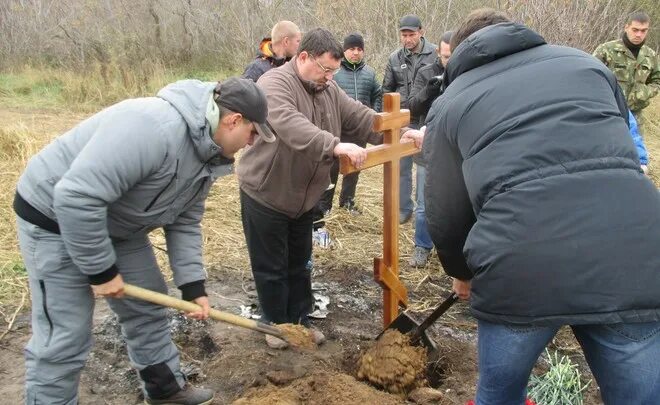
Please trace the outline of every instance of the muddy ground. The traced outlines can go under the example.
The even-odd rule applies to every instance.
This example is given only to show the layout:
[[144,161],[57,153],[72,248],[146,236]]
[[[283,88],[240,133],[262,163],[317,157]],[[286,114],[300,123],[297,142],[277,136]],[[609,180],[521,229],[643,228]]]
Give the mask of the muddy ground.
[[[366,384],[355,381],[358,359],[381,331],[381,301],[378,288],[368,269],[335,267],[314,272],[314,282],[331,301],[327,318],[314,321],[314,325],[326,334],[329,340],[316,351],[275,350],[267,348],[262,334],[213,321],[206,322],[190,321],[172,312],[172,329],[177,344],[181,351],[183,367],[192,382],[217,390],[215,404],[228,404],[235,401],[239,404],[402,404],[414,402],[398,396],[381,392]],[[136,374],[131,368],[114,317],[103,301],[99,300],[95,316],[95,345],[81,379],[80,396],[82,404],[134,404],[142,401]],[[430,335],[438,345],[440,353],[441,384],[430,400],[418,400],[418,403],[463,404],[474,396],[476,377],[475,325],[468,314],[466,305],[459,302],[431,328]],[[23,314],[15,323],[14,330],[0,342],[0,370],[4,383],[0,387],[3,403],[19,403],[23,401],[23,367],[22,349],[29,336],[28,314]],[[236,313],[240,313],[240,305],[256,304],[256,295],[249,273],[214,269],[210,274],[207,288],[214,307]],[[438,286],[448,285],[447,279],[430,269],[424,284],[409,288],[412,300],[433,292],[437,294]],[[555,343],[565,351],[577,353],[574,341],[565,333]],[[586,404],[599,404],[596,388],[591,388]],[[540,363],[537,372],[544,369]]]

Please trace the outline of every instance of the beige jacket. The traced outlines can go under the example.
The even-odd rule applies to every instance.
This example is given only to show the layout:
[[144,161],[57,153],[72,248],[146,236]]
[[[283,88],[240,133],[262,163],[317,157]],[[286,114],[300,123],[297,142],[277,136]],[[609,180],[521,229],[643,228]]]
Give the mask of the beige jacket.
[[291,218],[296,218],[313,208],[331,182],[330,171],[334,159],[333,151],[338,142],[354,142],[358,140],[365,140],[371,143],[382,143],[382,136],[371,131],[376,113],[359,102],[350,98],[333,81],[320,90],[314,83],[302,80],[297,73],[296,58],[279,68],[271,69],[256,82],[264,91],[268,99],[268,121],[275,133],[277,140],[272,143],[266,143],[258,137],[256,143],[244,152],[236,169],[241,189],[256,201]]

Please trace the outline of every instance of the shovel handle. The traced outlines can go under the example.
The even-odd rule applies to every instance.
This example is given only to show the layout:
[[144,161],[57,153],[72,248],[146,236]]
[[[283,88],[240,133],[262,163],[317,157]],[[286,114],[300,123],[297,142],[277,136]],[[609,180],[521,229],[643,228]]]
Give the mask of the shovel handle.
[[459,297],[456,293],[453,293],[443,301],[416,329],[411,338],[411,343],[416,343],[421,337],[428,327],[432,324],[443,314],[457,301]]
[[[171,308],[186,312],[194,312],[198,311],[202,308],[195,303],[176,298],[150,290],[129,284],[124,284],[124,292],[127,296]],[[260,322],[244,318],[240,316],[210,308],[209,318],[235,325],[241,327],[265,333],[283,339],[282,332],[277,327]]]

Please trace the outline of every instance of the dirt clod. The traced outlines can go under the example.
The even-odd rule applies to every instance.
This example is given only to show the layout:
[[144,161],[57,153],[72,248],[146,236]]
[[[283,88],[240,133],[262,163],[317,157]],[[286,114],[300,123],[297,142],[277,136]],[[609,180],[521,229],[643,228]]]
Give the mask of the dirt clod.
[[377,342],[362,357],[359,361],[358,375],[359,379],[367,380],[391,393],[404,394],[414,389],[425,385],[426,381],[425,376],[427,352],[426,348],[411,346],[409,337],[395,330],[387,330]]
[[435,389],[428,387],[423,387],[413,390],[408,396],[408,400],[420,405],[435,404],[451,403],[445,396],[443,393]]
[[276,325],[277,327],[282,333],[286,341],[293,347],[305,349],[316,349],[317,346],[314,340],[313,333],[311,330],[301,325],[286,323],[288,324],[282,324]]
[[275,404],[284,405],[320,404],[329,405],[360,405],[364,404],[397,405],[403,403],[399,397],[382,392],[366,384],[359,382],[349,375],[338,373],[329,373],[321,372],[292,382],[288,387],[277,387],[270,384],[265,387],[248,390],[244,396],[232,403],[236,405],[270,405]]

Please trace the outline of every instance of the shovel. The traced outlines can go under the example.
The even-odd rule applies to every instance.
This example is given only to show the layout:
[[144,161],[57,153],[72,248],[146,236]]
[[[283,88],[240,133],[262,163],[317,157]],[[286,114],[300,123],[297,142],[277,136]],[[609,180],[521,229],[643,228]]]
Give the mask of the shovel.
[[458,295],[453,293],[448,297],[426,318],[420,323],[405,312],[401,313],[395,320],[388,325],[387,330],[392,329],[397,330],[403,334],[410,334],[410,339],[411,345],[421,345],[427,349],[428,377],[432,387],[439,383],[439,376],[435,369],[439,356],[436,343],[427,335],[426,330],[458,300]]
[[[186,312],[197,312],[201,307],[194,303],[172,297],[171,296],[128,284],[124,284],[124,294],[130,297]],[[287,339],[279,328],[268,324],[248,319],[229,313],[214,309],[210,309],[209,317],[213,319],[274,336],[286,341]]]
[[395,320],[388,325],[387,329],[393,329],[397,330],[403,334],[410,334],[410,340],[412,345],[416,345],[420,344],[430,350],[437,350],[435,343],[429,337],[425,331],[459,299],[457,293],[453,293],[448,297],[426,318],[420,323],[405,312],[401,313]]

